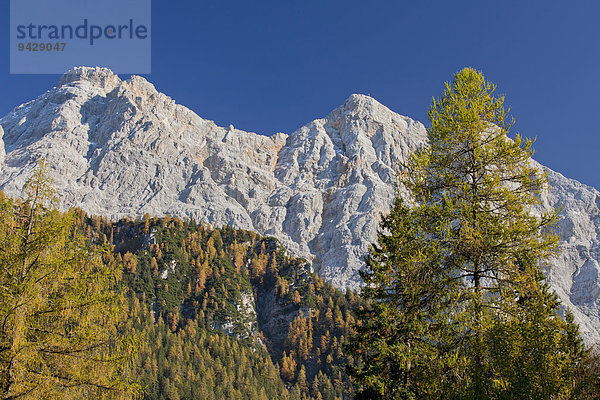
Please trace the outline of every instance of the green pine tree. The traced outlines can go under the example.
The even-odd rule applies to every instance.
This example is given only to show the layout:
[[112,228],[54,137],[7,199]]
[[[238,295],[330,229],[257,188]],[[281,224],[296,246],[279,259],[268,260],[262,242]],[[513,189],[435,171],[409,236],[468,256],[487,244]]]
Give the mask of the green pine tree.
[[359,326],[349,347],[359,365],[348,369],[358,387],[356,398],[407,399],[447,398],[458,399],[568,399],[574,392],[576,371],[586,353],[571,316],[560,317],[560,304],[544,282],[542,271],[557,247],[557,237],[550,232],[557,217],[557,212],[537,214],[533,211],[540,203],[540,194],[546,183],[544,175],[531,164],[532,141],[506,137],[510,126],[503,106],[504,98],[494,96],[495,86],[486,81],[480,72],[467,68],[456,74],[439,100],[434,100],[429,112],[428,144],[416,152],[405,165],[400,175],[400,187],[409,191],[412,209],[398,198],[391,212],[382,222],[382,231],[368,258],[363,294],[369,305],[359,312]]
[[129,396],[137,393],[137,386],[129,381],[128,369],[131,365],[135,343],[131,336],[123,336],[117,331],[123,312],[122,297],[113,289],[120,276],[120,267],[103,263],[101,249],[91,246],[74,230],[74,214],[62,214],[51,207],[54,196],[46,168],[43,162],[26,185],[24,199],[15,201],[0,195],[0,397],[4,399],[25,398],[40,399],[53,398],[96,398]]

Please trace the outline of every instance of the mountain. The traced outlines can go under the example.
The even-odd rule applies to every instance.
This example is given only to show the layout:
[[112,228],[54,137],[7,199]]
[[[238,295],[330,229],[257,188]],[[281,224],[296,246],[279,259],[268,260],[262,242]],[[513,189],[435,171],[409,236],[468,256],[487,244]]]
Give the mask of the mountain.
[[[124,216],[165,215],[188,217],[219,227],[225,225],[277,237],[292,255],[306,258],[321,277],[339,287],[358,287],[360,280],[357,272],[363,266],[362,257],[375,239],[380,215],[388,210],[395,195],[394,176],[399,164],[426,139],[426,129],[421,123],[395,113],[368,96],[352,94],[341,107],[288,135],[279,133],[270,137],[219,126],[175,102],[138,75],[123,82],[108,69],[80,67],[65,73],[56,87],[30,102],[18,107],[0,120],[0,188],[10,195],[18,196],[38,159],[46,157],[65,208],[76,205],[91,213],[116,219]],[[600,280],[600,192],[540,165],[548,173],[549,187],[543,198],[544,207],[560,207],[562,216],[557,229],[561,237],[561,251],[548,274],[549,281],[565,305],[572,309],[588,344],[600,342]]]

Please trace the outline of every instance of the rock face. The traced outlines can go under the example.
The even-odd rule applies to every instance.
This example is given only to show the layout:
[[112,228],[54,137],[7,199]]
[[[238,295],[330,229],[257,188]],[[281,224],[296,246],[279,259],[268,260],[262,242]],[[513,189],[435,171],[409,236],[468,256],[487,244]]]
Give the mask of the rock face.
[[[137,75],[123,82],[109,70],[101,68],[76,68],[62,76],[58,85],[35,100],[18,107],[0,120],[0,133],[4,127],[5,158],[0,145],[0,188],[10,195],[18,197],[38,158],[46,157],[65,207],[79,206],[91,213],[112,217],[171,214],[207,222],[214,226],[229,225],[277,237],[293,255],[305,257],[322,277],[340,287],[358,287],[358,271],[370,243],[375,240],[380,214],[388,211],[395,195],[394,178],[396,167],[426,139],[426,131],[421,123],[395,113],[368,96],[354,95],[326,117],[312,122],[289,135],[279,134],[268,137],[235,129],[219,127],[156,91],[152,84]],[[548,170],[550,189],[543,199],[545,206],[563,208],[559,231],[562,238],[562,251],[549,274],[549,280],[565,304],[572,308],[588,342],[600,342],[600,284],[598,276],[600,269],[600,192]]]
[[593,188],[572,179],[568,179],[556,172],[546,168],[548,174],[549,190],[543,197],[544,205],[560,209],[560,218],[556,232],[560,235],[561,243],[559,255],[552,263],[552,267],[548,275],[549,281],[552,287],[557,293],[563,303],[573,310],[577,321],[580,323],[582,334],[588,343],[600,343],[600,204],[600,193]]
[[5,156],[5,151],[3,139],[4,132],[2,127],[0,124],[0,169],[3,162],[4,162]]

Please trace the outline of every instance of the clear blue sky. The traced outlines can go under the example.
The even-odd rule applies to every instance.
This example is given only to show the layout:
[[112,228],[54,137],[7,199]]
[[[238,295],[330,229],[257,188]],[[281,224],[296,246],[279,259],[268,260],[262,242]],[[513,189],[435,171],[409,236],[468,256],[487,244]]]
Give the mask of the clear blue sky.
[[[241,129],[268,135],[278,131],[290,133],[309,121],[323,116],[342,103],[352,93],[369,94],[393,110],[424,122],[432,96],[440,96],[444,84],[460,67],[476,67],[504,93],[517,123],[515,130],[528,137],[537,137],[536,159],[567,176],[600,188],[598,151],[600,147],[600,4],[596,1],[411,1],[280,1],[154,1],[152,7],[152,74],[145,76],[160,90],[205,118],[214,120],[222,126],[232,124]],[[59,75],[9,75],[8,45],[9,1],[0,0],[0,116],[20,104],[36,97],[57,83]]]

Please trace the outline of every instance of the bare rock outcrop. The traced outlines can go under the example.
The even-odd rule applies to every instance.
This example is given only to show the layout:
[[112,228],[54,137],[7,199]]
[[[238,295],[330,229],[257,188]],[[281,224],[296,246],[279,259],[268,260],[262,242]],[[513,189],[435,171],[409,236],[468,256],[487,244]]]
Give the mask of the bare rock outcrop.
[[0,124],[0,169],[4,161],[5,157],[5,150],[3,138],[4,132],[2,127]]

